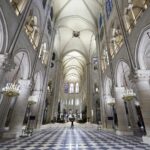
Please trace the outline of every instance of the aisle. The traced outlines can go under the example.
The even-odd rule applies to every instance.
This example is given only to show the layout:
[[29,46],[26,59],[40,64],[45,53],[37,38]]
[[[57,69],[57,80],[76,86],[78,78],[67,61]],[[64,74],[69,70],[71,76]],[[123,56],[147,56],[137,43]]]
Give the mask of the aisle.
[[130,137],[126,136],[118,136],[110,132],[102,131],[98,131],[95,126],[86,124],[84,125],[75,124],[75,126],[72,130],[70,127],[70,123],[68,124],[56,124],[50,125],[48,129],[44,129],[34,134],[33,136],[25,138],[14,139],[3,142],[0,142],[0,150],[150,150],[150,146],[147,145],[142,143],[140,138],[131,136]]

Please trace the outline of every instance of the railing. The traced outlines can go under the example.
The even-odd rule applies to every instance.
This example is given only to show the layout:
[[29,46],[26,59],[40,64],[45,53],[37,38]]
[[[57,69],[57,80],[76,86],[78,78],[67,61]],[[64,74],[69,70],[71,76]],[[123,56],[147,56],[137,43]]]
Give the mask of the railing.
[[21,15],[21,12],[18,7],[17,3],[12,1],[11,4],[14,9],[17,16]]
[[[134,27],[137,23],[137,21],[142,15],[145,11],[150,5],[150,4],[149,0],[146,0],[144,4],[142,5],[144,6],[143,9],[140,10],[138,14],[137,12],[137,15],[133,17],[135,17],[135,19],[133,19],[132,26],[130,23],[130,26],[126,29],[128,33],[131,33],[132,28],[133,30],[133,25]],[[149,4],[146,3],[149,2]],[[144,10],[144,8],[145,8],[145,9]]]

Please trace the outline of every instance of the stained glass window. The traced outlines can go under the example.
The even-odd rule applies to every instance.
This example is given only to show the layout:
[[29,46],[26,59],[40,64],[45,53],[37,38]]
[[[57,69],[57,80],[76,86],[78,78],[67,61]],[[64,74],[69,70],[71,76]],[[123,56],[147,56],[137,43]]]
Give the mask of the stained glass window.
[[72,83],[70,83],[70,93],[74,93],[74,84]]
[[106,14],[108,19],[110,15],[112,10],[113,6],[112,0],[106,0]]
[[69,91],[69,85],[70,84],[66,83],[64,85],[64,93],[68,93]]
[[76,83],[76,90],[75,88],[77,94],[78,92],[79,94],[79,83]]

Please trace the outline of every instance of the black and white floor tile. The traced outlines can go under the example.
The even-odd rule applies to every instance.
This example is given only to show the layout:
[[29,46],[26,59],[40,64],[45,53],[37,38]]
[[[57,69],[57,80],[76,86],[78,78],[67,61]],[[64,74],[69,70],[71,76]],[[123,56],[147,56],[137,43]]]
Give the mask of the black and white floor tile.
[[146,144],[142,143],[142,139],[138,137],[130,136],[118,136],[111,132],[102,131],[98,131],[95,127],[91,127],[91,125],[81,125],[75,124],[74,128],[70,128],[70,124],[55,124],[47,128],[35,133],[32,136],[4,141],[0,141],[0,150],[150,150],[150,146]]

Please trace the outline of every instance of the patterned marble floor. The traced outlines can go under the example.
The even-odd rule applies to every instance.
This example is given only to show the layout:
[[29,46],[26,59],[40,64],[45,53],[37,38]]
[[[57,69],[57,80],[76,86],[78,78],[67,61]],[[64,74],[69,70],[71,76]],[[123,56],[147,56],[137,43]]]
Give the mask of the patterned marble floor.
[[75,125],[74,129],[70,128],[70,124],[54,124],[49,126],[49,128],[45,129],[43,129],[29,137],[8,140],[6,141],[0,141],[0,150],[150,150],[150,146],[142,143],[141,138],[137,137],[129,136],[118,136],[110,132],[102,131],[98,131],[95,126],[86,124],[84,125],[75,124]]

